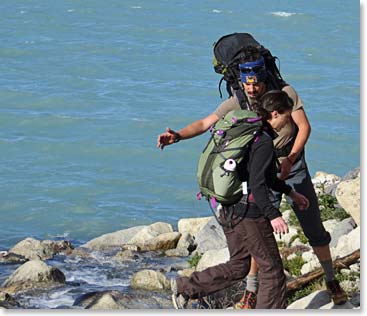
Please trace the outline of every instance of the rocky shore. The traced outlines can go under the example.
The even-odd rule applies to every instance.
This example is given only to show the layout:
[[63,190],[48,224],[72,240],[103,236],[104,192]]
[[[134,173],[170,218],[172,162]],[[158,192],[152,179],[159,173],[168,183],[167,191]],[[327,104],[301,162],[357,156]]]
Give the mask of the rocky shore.
[[[46,308],[71,309],[164,309],[173,308],[170,299],[170,278],[179,275],[189,275],[196,270],[200,271],[210,266],[227,261],[229,257],[224,234],[213,216],[202,218],[181,218],[177,224],[177,230],[169,223],[159,222],[148,225],[137,226],[103,235],[76,247],[68,240],[46,240],[40,241],[30,237],[22,240],[7,251],[0,252],[0,266],[2,273],[0,280],[0,308],[11,309]],[[338,276],[342,286],[348,293],[349,301],[342,306],[334,306],[327,293],[320,272],[320,265],[286,202],[282,203],[282,213],[290,227],[289,233],[281,238],[276,236],[282,257],[287,278],[288,298],[288,309],[358,309],[360,305],[360,262],[359,258],[360,240],[360,171],[358,167],[342,178],[332,174],[317,172],[313,180],[318,195],[325,227],[332,236],[331,247],[332,257],[337,263]],[[232,287],[208,298],[212,308],[232,308],[233,301],[238,300],[245,282],[240,282]]]

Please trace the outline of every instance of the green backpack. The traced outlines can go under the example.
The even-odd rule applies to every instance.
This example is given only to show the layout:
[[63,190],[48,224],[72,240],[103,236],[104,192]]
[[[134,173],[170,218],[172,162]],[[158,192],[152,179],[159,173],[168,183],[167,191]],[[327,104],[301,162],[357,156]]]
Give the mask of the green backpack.
[[243,195],[242,181],[239,179],[237,167],[244,158],[247,150],[256,136],[262,129],[262,120],[255,113],[247,110],[238,109],[229,112],[211,128],[211,136],[199,159],[197,177],[200,190],[198,197],[203,196],[209,201],[212,208],[215,208],[217,202],[224,204],[232,204],[238,202]]

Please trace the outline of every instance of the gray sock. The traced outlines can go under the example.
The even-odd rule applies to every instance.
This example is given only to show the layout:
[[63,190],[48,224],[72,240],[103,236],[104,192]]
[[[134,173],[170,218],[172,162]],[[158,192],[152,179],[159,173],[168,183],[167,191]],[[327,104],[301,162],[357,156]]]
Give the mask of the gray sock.
[[332,260],[328,260],[326,261],[320,261],[320,263],[325,273],[325,278],[326,282],[332,281],[335,277],[334,271],[333,269]]
[[258,278],[258,274],[255,274],[251,275],[247,275],[246,284],[246,290],[250,291],[254,293],[257,293],[258,289],[258,283],[259,285]]

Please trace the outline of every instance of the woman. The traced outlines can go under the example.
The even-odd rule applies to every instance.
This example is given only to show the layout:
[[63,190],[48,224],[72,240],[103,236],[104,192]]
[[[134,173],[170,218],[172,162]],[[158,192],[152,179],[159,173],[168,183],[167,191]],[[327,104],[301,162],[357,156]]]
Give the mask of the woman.
[[[277,164],[273,144],[274,130],[280,130],[290,118],[293,103],[284,91],[269,91],[260,99],[260,104],[256,104],[254,109],[263,119],[265,127],[263,132],[256,139],[251,146],[248,154],[239,171],[240,177],[248,182],[249,192],[247,201],[240,201],[234,204],[223,206],[220,212],[220,218],[227,218],[227,214],[232,214],[232,225],[223,228],[227,241],[230,258],[226,263],[211,267],[199,272],[195,272],[189,277],[181,277],[172,281],[173,301],[176,308],[185,308],[189,299],[200,298],[230,286],[235,282],[244,278],[249,272],[251,261],[251,257],[255,258],[260,270],[260,281],[259,294],[256,308],[263,309],[286,308],[286,285],[282,262],[275,238],[273,233],[288,233],[288,227],[279,210],[273,204],[270,199],[271,189],[281,192],[287,195],[303,210],[308,207],[308,200],[302,195],[296,192],[282,180],[277,179]],[[247,209],[243,213],[243,208]],[[242,214],[241,218],[237,214]]]

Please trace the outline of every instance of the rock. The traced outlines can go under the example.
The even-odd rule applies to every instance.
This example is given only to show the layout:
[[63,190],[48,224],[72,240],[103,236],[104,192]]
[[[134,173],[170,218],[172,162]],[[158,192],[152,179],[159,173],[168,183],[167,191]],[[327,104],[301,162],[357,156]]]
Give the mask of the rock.
[[335,247],[337,244],[340,237],[347,234],[353,230],[355,228],[356,224],[353,218],[347,218],[343,220],[342,221],[335,224],[334,228],[331,232],[329,231],[331,234],[331,241],[329,245],[331,247]]
[[15,293],[29,289],[38,288],[47,288],[61,285],[65,284],[65,277],[63,273],[58,269],[54,267],[49,266],[41,260],[32,260],[25,263],[13,272],[7,280],[2,285],[5,291],[11,294]]
[[119,251],[112,259],[118,262],[131,261],[135,261],[139,259],[140,257],[138,254],[131,250],[122,250],[124,251]]
[[335,247],[331,247],[331,252],[333,260],[338,257],[343,257],[349,254],[350,254],[356,250],[360,249],[360,228],[358,225],[358,227],[354,229],[346,235],[341,236],[338,241],[337,245]]
[[20,308],[20,304],[16,301],[16,299],[6,292],[0,291],[0,308],[11,309]]
[[293,238],[298,235],[297,229],[293,227],[289,227],[289,231],[287,234],[283,234],[279,235],[280,234],[274,234],[275,238],[277,242],[281,241],[281,242],[285,243],[285,245],[289,246],[290,243]]
[[178,221],[178,231],[183,234],[186,233],[190,234],[192,236],[196,237],[196,236],[201,229],[212,219],[213,219],[213,215],[209,217],[195,218],[183,218]]
[[196,249],[196,245],[195,240],[190,233],[186,233],[185,232],[180,234],[182,234],[177,244],[177,248],[180,249],[182,249],[181,248],[186,250],[190,253]]
[[227,262],[229,259],[229,252],[227,246],[226,248],[209,250],[204,253],[199,262],[196,268],[197,271],[201,271],[209,267],[214,266],[218,264]]
[[340,221],[336,219],[329,219],[331,220],[327,220],[323,222],[323,225],[326,231],[328,231],[331,235],[333,231],[337,225]]
[[360,177],[351,180],[347,180],[342,182],[338,185],[335,193],[337,198],[338,202],[345,211],[350,214],[358,226],[360,225]]
[[72,245],[67,241],[54,241],[48,240],[40,241],[33,238],[26,238],[18,243],[12,248],[9,251],[9,252],[23,256],[26,258],[31,260],[36,259],[44,260],[53,258],[57,254],[63,252],[69,254],[73,249]]
[[360,167],[356,167],[356,168],[352,170],[347,173],[342,177],[342,181],[350,180],[360,177]]
[[332,190],[328,190],[328,187],[334,186],[336,184],[340,182],[341,178],[338,176],[334,174],[329,174],[321,171],[317,171],[312,181],[314,185],[315,191],[317,195],[324,193],[326,193],[330,194]]
[[170,249],[164,252],[167,257],[184,257],[189,256],[189,251],[187,249],[183,248],[177,248],[175,249]]
[[171,308],[172,306],[171,300],[167,297],[157,296],[150,292],[146,294],[148,295],[123,293],[115,290],[106,290],[108,291],[92,292],[84,294],[76,299],[73,306],[78,306],[82,307],[86,309],[103,310],[111,310],[128,309],[132,310],[155,309]]
[[188,268],[186,269],[185,269],[178,271],[178,275],[181,276],[183,276],[190,277],[192,273],[196,271],[196,269],[194,268]]
[[157,250],[166,250],[176,248],[178,241],[181,237],[181,233],[177,232],[167,232],[169,233],[164,233],[159,235],[144,242],[143,244],[139,245],[140,246],[142,250],[156,251]]
[[315,256],[316,258],[309,261],[304,264],[301,269],[301,274],[305,274],[314,270],[320,267],[322,267],[321,266],[316,256]]
[[90,248],[89,249],[101,251],[101,250],[105,250],[109,248],[120,247],[125,244],[128,244],[128,241],[145,228],[148,226],[137,226],[122,230],[111,233],[105,234],[96,238],[95,238],[84,244],[80,247]]
[[90,253],[91,250],[87,248],[79,247],[78,247],[74,249],[69,256],[72,257],[76,257],[84,259],[93,258],[95,257]]
[[153,224],[152,224],[144,228],[137,234],[132,237],[128,242],[128,244],[134,244],[139,246],[143,244],[148,240],[152,239],[162,234],[174,232],[173,231],[172,225],[167,223],[162,222],[158,222]]
[[302,258],[304,262],[309,262],[314,260],[318,260],[317,257],[312,249],[311,250],[306,252],[302,253]]
[[131,282],[131,286],[136,289],[142,289],[152,291],[157,291],[166,290],[170,289],[170,283],[163,273],[157,271],[151,270],[141,270],[133,275]]
[[328,293],[326,290],[318,290],[294,302],[287,307],[287,309],[351,309],[354,307],[351,303],[347,301],[344,305],[336,305],[332,302]]
[[25,258],[24,256],[9,252],[5,251],[1,251],[0,254],[0,264],[20,264],[25,262],[29,260],[30,259]]
[[222,249],[227,247],[226,237],[225,236],[222,227],[219,225],[213,216],[206,225],[201,229],[197,235],[195,240],[197,244],[197,248],[194,252],[203,253],[209,250],[216,249]]
[[101,292],[97,292],[89,293],[90,296],[84,300],[83,304],[85,304],[85,309],[103,310],[118,309],[125,309],[124,306],[123,306],[118,303],[119,299],[123,296],[121,292],[115,291],[105,291]]

